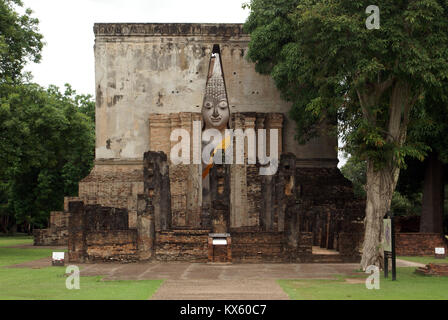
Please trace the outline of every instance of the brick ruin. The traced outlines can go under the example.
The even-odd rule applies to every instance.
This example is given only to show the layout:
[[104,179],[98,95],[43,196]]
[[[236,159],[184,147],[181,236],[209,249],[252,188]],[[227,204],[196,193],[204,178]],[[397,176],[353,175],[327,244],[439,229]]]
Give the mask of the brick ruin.
[[51,212],[50,215],[49,227],[46,229],[33,229],[34,243],[35,246],[62,246],[67,245],[68,236],[68,232],[69,212]]
[[427,276],[443,276],[448,277],[448,264],[439,264],[431,263],[423,267],[419,267],[416,269],[416,273]]
[[[337,261],[358,261],[360,244],[363,236],[364,203],[354,199],[351,183],[344,178],[337,167],[337,139],[323,135],[302,146],[294,140],[295,124],[288,116],[290,105],[282,100],[272,80],[255,72],[254,66],[246,59],[249,37],[238,24],[95,24],[96,87],[96,160],[92,172],[80,182],[78,198],[66,198],[64,214],[68,216],[68,248],[70,262],[118,261],[127,262],[153,260],[166,261],[214,262],[327,262],[331,258],[312,253],[315,246],[337,252]],[[201,174],[205,168],[202,164],[172,164],[169,153],[178,141],[171,141],[173,129],[185,129],[193,141],[195,134],[194,123],[199,120],[202,126],[207,126],[204,110],[207,93],[226,102],[220,112],[229,112],[227,128],[260,131],[278,130],[278,151],[280,158],[278,169],[274,175],[263,176],[259,174],[261,164],[214,164],[205,181]],[[212,83],[220,88],[211,87],[212,65],[221,70]],[[270,154],[270,138],[268,133],[266,147]],[[247,158],[247,146],[244,151]]]
[[[68,208],[70,215],[68,244],[70,261],[92,262],[97,261],[138,261],[147,260],[205,262],[211,261],[230,262],[313,262],[312,245],[339,250],[343,261],[357,261],[362,234],[361,213],[364,205],[354,200],[350,183],[344,179],[337,169],[303,169],[295,167],[295,155],[283,154],[278,172],[273,176],[261,177],[247,172],[247,177],[258,206],[258,224],[246,227],[232,227],[230,221],[230,165],[214,165],[210,174],[216,183],[212,185],[212,209],[209,217],[201,216],[200,226],[174,226],[176,220],[171,209],[171,188],[176,182],[170,180],[170,167],[165,153],[149,151],[144,157],[143,179],[144,191],[137,195],[137,214],[135,227],[131,227],[128,208],[120,209],[93,204],[86,204],[80,199],[71,199]],[[219,234],[219,238],[228,238],[227,246],[213,246],[213,234]]]

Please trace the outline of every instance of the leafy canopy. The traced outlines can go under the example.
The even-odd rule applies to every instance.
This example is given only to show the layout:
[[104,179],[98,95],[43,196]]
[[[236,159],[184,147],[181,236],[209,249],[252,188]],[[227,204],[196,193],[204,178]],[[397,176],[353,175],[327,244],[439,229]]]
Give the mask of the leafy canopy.
[[[415,114],[408,112],[411,106],[425,103],[424,99],[429,96],[441,97],[446,93],[448,74],[448,0],[385,0],[380,3],[380,30],[367,30],[365,23],[368,16],[365,11],[372,1],[356,0],[253,0],[247,5],[252,10],[244,28],[251,34],[248,56],[255,63],[257,71],[271,75],[284,98],[292,103],[291,115],[298,124],[297,138],[303,143],[321,133],[323,127],[334,134],[337,130],[346,144],[345,150],[361,159],[369,159],[379,166],[393,158],[397,165],[403,165],[405,156],[424,157],[427,145],[416,138],[405,144],[407,126]],[[398,116],[399,128],[395,129],[391,125],[398,117],[392,110],[396,105],[401,112]]]
[[94,103],[90,96],[77,95],[68,85],[62,94],[55,85],[45,89],[35,84],[16,84],[0,86],[0,215],[11,215],[18,224],[25,223],[40,226],[44,225],[50,211],[62,210],[64,196],[76,195],[79,181],[89,173],[93,165],[95,140],[94,131],[94,124],[89,115],[83,114],[83,110],[91,110]]
[[22,9],[23,5],[22,0],[0,0],[0,83],[11,81],[18,82],[22,77],[22,70],[24,66],[28,61],[39,62],[41,58],[41,51],[43,47],[42,36],[38,31],[38,19],[32,17],[32,11],[29,9],[24,10],[23,14],[18,13],[18,8]]

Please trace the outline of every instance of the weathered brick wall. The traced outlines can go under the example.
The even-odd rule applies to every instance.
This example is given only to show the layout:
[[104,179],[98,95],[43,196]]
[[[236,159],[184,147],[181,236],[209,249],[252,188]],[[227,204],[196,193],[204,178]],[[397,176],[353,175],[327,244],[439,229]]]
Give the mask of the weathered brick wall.
[[283,250],[283,233],[279,232],[232,232],[232,257],[234,262],[280,262],[284,261]]
[[68,208],[70,213],[69,222],[68,252],[70,262],[123,261],[135,261],[139,260],[137,233],[137,229],[130,229],[127,209],[104,207],[100,205],[86,205],[81,201],[74,201],[68,203]]
[[97,160],[94,168],[88,176],[79,183],[79,198],[86,204],[96,204],[109,207],[120,208],[126,208],[128,212],[129,226],[135,228],[137,221],[137,195],[143,193],[143,165],[142,161],[122,161],[118,164],[113,161],[101,161]]
[[178,261],[201,262],[208,262],[208,240],[209,230],[171,230],[169,231],[160,231],[156,233],[155,253],[157,260],[166,261]]
[[47,229],[36,229],[33,231],[34,243],[35,246],[62,246],[67,245],[68,237],[68,229],[61,230]]
[[118,261],[123,262],[136,261],[138,260],[137,249],[137,229],[132,229],[130,230],[118,230],[96,231],[91,231],[86,233],[87,253],[89,262],[102,261]]
[[299,234],[299,238],[297,250],[297,256],[299,260],[303,260],[305,261],[309,259],[312,254],[312,250],[313,234],[309,232],[302,232]]
[[[260,226],[263,231],[285,231],[285,259],[296,260],[307,260],[307,250],[311,250],[313,244],[325,248],[339,250],[343,256],[359,256],[359,244],[363,235],[362,224],[365,202],[355,200],[351,183],[345,179],[338,168],[315,168],[297,167],[296,157],[291,154],[282,154],[277,175],[264,177],[262,187],[263,199],[260,214]],[[305,250],[301,253],[299,249],[302,245]],[[306,234],[310,237],[301,236]]]
[[36,229],[33,231],[34,241],[34,246],[60,246],[67,245],[68,237],[68,225],[69,213],[61,212],[51,212],[50,215],[49,228],[45,229]]
[[68,228],[68,224],[69,214],[65,212],[51,212],[50,215],[50,228],[61,228],[66,229]]
[[360,254],[360,245],[362,244],[363,238],[363,233],[360,232],[356,233],[357,232],[349,233],[341,232],[338,236],[338,245],[339,253],[343,256],[349,256],[358,257]]
[[86,231],[95,231],[118,230],[125,230],[129,229],[128,213],[126,209],[114,208],[109,207],[105,207],[98,205],[86,205],[85,208]]
[[447,250],[447,246],[446,242],[441,234],[435,233],[396,233],[396,254],[400,256],[434,256],[436,247],[443,247]]

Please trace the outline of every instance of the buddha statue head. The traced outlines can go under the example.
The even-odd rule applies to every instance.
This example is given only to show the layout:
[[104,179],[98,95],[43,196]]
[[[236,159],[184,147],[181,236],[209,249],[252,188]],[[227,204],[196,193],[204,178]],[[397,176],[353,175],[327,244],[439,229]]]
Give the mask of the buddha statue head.
[[230,113],[221,65],[220,61],[219,54],[214,54],[211,59],[210,68],[208,75],[206,89],[202,111],[203,120],[204,120],[205,129],[216,129],[220,131],[224,130],[227,126],[230,118]]

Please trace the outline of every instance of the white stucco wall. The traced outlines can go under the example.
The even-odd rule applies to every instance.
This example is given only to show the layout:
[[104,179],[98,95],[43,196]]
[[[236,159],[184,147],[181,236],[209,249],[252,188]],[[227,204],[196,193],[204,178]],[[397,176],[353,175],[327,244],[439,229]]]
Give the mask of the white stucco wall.
[[[96,72],[96,159],[137,160],[142,159],[143,153],[149,150],[149,133],[148,118],[151,113],[200,112],[202,105],[210,56],[214,44],[220,45],[224,73],[231,112],[282,112],[286,115],[290,106],[281,99],[279,93],[270,77],[256,73],[254,65],[245,58],[249,37],[241,32],[241,25],[231,24],[222,25],[200,24],[96,24],[94,28],[96,36],[95,50]],[[337,159],[337,138],[322,138],[316,139],[306,145],[300,145],[294,140],[295,124],[287,119],[284,125],[283,140],[283,151],[294,153],[298,158],[318,162],[311,159]]]

